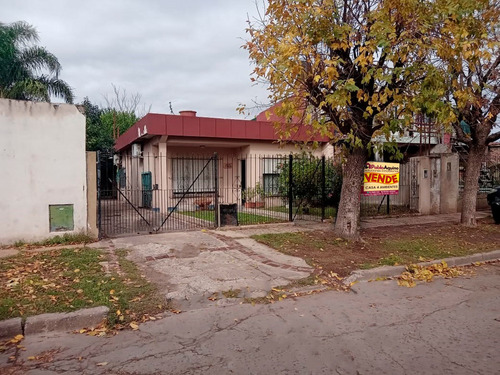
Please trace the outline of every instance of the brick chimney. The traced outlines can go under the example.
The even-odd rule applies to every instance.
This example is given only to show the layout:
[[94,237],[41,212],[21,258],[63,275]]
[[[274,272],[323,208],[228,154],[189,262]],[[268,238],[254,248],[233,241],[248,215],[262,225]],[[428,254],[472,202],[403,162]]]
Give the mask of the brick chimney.
[[180,116],[191,117],[196,117],[196,113],[198,112],[191,110],[182,110],[184,111],[179,111]]

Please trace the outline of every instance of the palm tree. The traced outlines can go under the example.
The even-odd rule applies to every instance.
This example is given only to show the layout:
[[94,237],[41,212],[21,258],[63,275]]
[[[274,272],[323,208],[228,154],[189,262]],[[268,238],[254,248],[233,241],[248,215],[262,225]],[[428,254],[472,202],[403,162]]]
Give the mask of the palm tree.
[[73,93],[71,87],[64,81],[58,78],[61,66],[57,58],[43,47],[34,44],[39,41],[38,34],[35,28],[23,21],[10,24],[0,23],[0,98],[6,98],[22,100],[45,101],[49,102],[51,96],[59,97],[69,103],[73,103]]

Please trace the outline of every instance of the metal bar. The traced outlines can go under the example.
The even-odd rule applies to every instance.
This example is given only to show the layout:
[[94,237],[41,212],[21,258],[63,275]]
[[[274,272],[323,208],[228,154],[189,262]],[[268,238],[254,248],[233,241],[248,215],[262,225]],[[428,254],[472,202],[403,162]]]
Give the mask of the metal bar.
[[213,157],[214,161],[214,172],[215,184],[214,215],[216,229],[220,227],[219,202],[219,187],[218,170],[219,172],[218,163],[218,154],[215,152]]
[[380,209],[386,197],[386,195],[384,195],[377,209],[377,213],[381,212],[380,211]]
[[[130,200],[122,193],[120,188],[118,187],[117,186],[117,190],[120,194],[132,207],[141,218],[145,221],[148,226],[152,226],[151,225],[147,220],[140,212]],[[110,182],[113,182],[111,181],[113,180],[109,179]]]
[[213,159],[213,157],[207,161],[207,162],[188,188],[188,189],[184,191],[182,197],[178,200],[176,204],[168,214],[163,221],[159,227],[155,229],[155,232],[158,232],[163,226],[167,221],[175,210],[176,210],[180,203],[185,197],[189,191],[191,189],[202,174],[208,165]]
[[387,195],[387,215],[391,214],[390,213],[390,195]]
[[101,187],[102,189],[101,182],[101,152],[97,150],[97,166],[96,164],[97,170],[97,188],[98,210],[98,237],[100,240],[103,236],[102,222],[101,215],[102,210],[101,205]]
[[288,194],[289,214],[289,221],[292,222],[293,220],[293,194],[292,190],[293,182],[293,173],[292,169],[293,161],[293,156],[291,153],[289,156],[289,173],[288,186],[289,184],[288,190]]
[[[294,216],[293,219],[296,217],[306,197],[304,195],[299,202],[299,203],[297,206],[297,208]],[[310,178],[311,181],[314,181],[314,179],[318,170],[320,163],[314,158],[316,161],[316,166],[312,175]]]

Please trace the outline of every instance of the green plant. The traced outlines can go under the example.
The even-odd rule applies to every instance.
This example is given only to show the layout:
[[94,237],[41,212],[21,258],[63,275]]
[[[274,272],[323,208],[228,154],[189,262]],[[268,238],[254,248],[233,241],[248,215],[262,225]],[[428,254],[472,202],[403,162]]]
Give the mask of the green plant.
[[[300,205],[303,207],[319,207],[322,203],[322,160],[307,153],[293,156],[292,169],[292,194],[296,205]],[[342,173],[341,166],[333,164],[331,161],[325,161],[325,206],[337,207],[339,202],[342,183]],[[280,196],[288,197],[290,184],[289,177],[289,163],[287,160],[280,168],[280,173],[278,183],[278,191]]]
[[35,45],[39,40],[38,33],[34,27],[22,21],[9,24],[0,22],[0,97],[19,100],[26,100],[50,102],[51,96],[59,97],[69,103],[73,103],[73,93],[71,87],[59,77],[61,66],[56,56],[43,47]]
[[260,182],[257,182],[254,187],[249,187],[242,191],[242,198],[249,202],[254,202],[258,197],[260,202],[264,200],[266,195],[264,190]]

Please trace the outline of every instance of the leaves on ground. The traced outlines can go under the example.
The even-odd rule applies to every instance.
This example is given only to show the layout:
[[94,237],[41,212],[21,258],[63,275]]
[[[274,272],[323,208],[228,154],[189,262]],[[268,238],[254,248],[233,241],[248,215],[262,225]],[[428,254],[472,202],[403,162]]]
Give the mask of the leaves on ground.
[[[107,326],[123,330],[131,321],[142,322],[159,319],[160,313],[169,307],[158,303],[159,295],[155,286],[148,282],[140,273],[136,265],[126,259],[126,251],[116,250],[116,267],[107,274],[100,263],[107,260],[110,255],[97,249],[63,249],[44,252],[23,252],[17,256],[0,259],[0,316],[0,320],[16,317],[25,317],[42,313],[67,312],[85,308],[104,305],[110,307]],[[91,329],[84,332],[93,335],[101,335],[109,332]]]
[[412,287],[416,286],[416,281],[422,281],[429,282],[433,281],[434,276],[440,276],[446,278],[451,278],[461,276],[464,272],[463,267],[449,267],[445,260],[440,263],[436,263],[428,266],[412,265],[407,266],[405,271],[399,276],[397,281],[399,286]]

